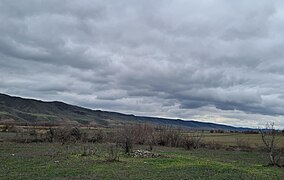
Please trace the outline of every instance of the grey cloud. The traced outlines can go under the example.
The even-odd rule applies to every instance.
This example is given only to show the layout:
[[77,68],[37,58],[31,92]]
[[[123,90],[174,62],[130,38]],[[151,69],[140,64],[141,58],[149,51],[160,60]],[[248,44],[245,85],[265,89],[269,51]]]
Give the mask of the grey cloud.
[[120,1],[98,0],[66,1],[53,1],[29,0],[25,1],[3,0],[0,4],[0,78],[0,91],[6,93],[49,100],[61,100],[86,107],[119,111],[143,115],[149,115],[179,118],[207,120],[207,113],[214,113],[214,118],[209,121],[218,121],[222,118],[230,123],[240,124],[246,115],[253,126],[257,126],[257,119],[263,119],[269,117],[279,122],[276,118],[283,119],[283,90],[284,86],[283,67],[284,28],[283,23],[283,15],[284,3],[278,0],[267,1],[263,0],[259,1],[196,1],[180,0],[138,1],[124,0]]

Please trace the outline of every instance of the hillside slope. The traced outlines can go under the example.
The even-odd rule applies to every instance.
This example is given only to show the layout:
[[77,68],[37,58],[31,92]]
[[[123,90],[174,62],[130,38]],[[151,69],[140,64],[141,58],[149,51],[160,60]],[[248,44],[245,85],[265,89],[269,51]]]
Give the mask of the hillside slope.
[[122,114],[120,113],[103,111],[97,110],[93,110],[72,105],[67,104],[62,102],[55,101],[51,102],[46,102],[38,100],[15,97],[3,94],[0,94],[0,123],[7,122],[7,121],[11,122],[40,123],[54,123],[71,124],[69,123],[89,124],[91,123],[100,126],[109,126],[121,124],[138,123],[151,123],[157,125],[163,125],[184,127],[196,129],[215,129],[228,130],[239,131],[250,130],[247,128],[240,128],[224,125],[212,123],[207,123],[195,121],[190,121],[170,119],[138,116]]

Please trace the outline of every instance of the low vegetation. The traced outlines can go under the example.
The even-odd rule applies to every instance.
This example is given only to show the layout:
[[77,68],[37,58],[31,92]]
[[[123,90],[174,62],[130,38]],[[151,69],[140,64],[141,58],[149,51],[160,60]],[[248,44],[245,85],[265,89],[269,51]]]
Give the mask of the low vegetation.
[[138,124],[134,125],[120,126],[110,128],[76,127],[70,126],[34,127],[12,126],[1,126],[0,139],[0,179],[114,179],[228,179],[284,179],[283,162],[284,137],[282,133],[271,127],[256,133],[248,133],[204,131],[191,131],[170,127],[159,127],[146,124]]
[[281,167],[282,166],[284,167],[284,165],[281,165],[281,157],[283,149],[280,149],[278,146],[278,139],[277,132],[274,127],[274,123],[270,124],[267,124],[267,128],[263,130],[260,130],[260,133],[266,150],[269,155],[270,164],[269,165]]

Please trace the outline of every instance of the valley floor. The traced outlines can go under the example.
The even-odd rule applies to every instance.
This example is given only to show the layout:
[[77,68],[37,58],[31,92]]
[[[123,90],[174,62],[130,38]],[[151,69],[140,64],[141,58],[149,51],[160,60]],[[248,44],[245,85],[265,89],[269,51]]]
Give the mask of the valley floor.
[[[113,162],[108,162],[105,158],[107,154],[105,144],[83,144],[63,145],[55,143],[32,143],[26,144],[16,143],[0,142],[0,179],[95,179],[211,179],[234,179],[238,180],[243,179],[280,179],[284,179],[284,168],[262,166],[267,163],[266,154],[258,152],[246,152],[202,149],[187,151],[178,148],[158,147],[154,147],[154,152],[162,155],[162,157],[156,158],[136,158],[121,154],[119,161]],[[96,150],[96,155],[82,156],[84,146]],[[146,147],[136,145],[135,149],[145,149]]]

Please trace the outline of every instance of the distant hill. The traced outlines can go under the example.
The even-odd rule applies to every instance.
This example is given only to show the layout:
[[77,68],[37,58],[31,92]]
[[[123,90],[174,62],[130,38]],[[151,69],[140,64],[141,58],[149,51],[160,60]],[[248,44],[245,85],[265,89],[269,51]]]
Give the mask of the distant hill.
[[112,112],[97,110],[93,110],[72,105],[67,104],[62,102],[55,101],[51,102],[46,102],[38,100],[15,97],[3,94],[0,93],[0,123],[8,122],[25,123],[39,123],[72,124],[93,124],[99,126],[111,126],[124,124],[143,123],[149,123],[157,125],[175,126],[179,127],[197,129],[212,130],[210,129],[219,130],[234,131],[238,131],[253,130],[248,128],[242,128],[219,124],[201,122],[189,120],[171,119],[150,117],[146,117],[122,114],[123,113]]

